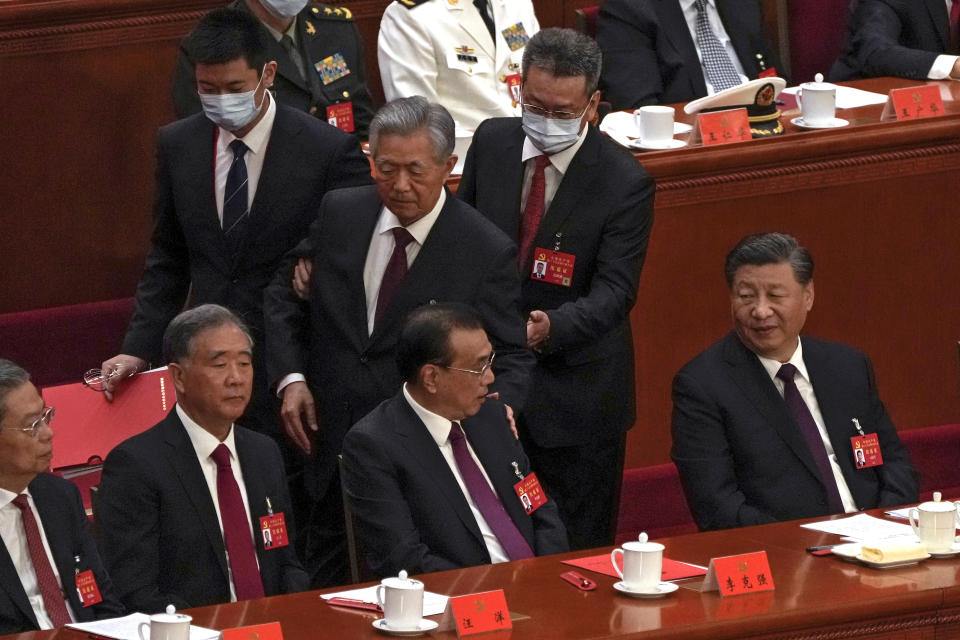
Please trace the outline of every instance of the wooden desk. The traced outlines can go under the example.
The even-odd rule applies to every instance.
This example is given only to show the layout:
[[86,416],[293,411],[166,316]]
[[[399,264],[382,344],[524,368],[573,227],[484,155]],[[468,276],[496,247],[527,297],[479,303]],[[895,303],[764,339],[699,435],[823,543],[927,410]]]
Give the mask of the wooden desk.
[[[716,592],[701,594],[697,589],[702,578],[683,581],[678,591],[662,600],[634,600],[618,595],[612,588],[615,579],[591,573],[599,587],[593,592],[580,592],[557,577],[568,568],[560,560],[587,555],[581,552],[420,576],[429,591],[456,595],[503,587],[511,611],[530,618],[515,621],[513,630],[488,637],[521,640],[562,640],[612,638],[694,638],[717,640],[740,638],[826,638],[917,639],[949,636],[960,631],[960,559],[928,560],[920,565],[888,570],[875,570],[841,561],[835,557],[815,557],[803,551],[807,546],[837,542],[839,537],[799,528],[797,521],[662,539],[670,558],[706,565],[712,557],[766,549],[776,585],[776,591],[722,599]],[[325,638],[383,638],[371,626],[376,614],[330,607],[320,599],[319,591],[189,610],[197,624],[219,629],[280,620],[286,640]],[[79,640],[84,634],[67,630],[22,634],[23,640]],[[453,631],[430,634],[439,638],[455,638]]]

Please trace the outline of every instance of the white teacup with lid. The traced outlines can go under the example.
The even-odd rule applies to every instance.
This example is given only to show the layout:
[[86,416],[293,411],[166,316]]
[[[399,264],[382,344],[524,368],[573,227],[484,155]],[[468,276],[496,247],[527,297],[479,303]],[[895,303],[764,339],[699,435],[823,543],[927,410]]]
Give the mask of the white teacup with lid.
[[823,74],[817,72],[814,82],[808,82],[801,84],[796,94],[796,98],[800,107],[804,124],[811,126],[828,125],[835,119],[836,101],[836,92],[837,86],[831,83],[823,82]]
[[[138,634],[142,640],[189,640],[191,616],[176,612],[174,605],[170,604],[166,608],[166,613],[152,614],[149,622],[141,622],[138,626]],[[145,627],[149,629],[149,633],[145,636],[142,631]]]
[[956,504],[950,501],[943,501],[941,492],[934,492],[932,501],[922,503],[909,511],[909,518],[910,524],[915,533],[931,553],[948,553],[952,551],[955,540],[957,526],[960,521]]
[[[611,561],[615,570],[622,580],[623,586],[629,590],[639,592],[652,592],[656,590],[661,581],[662,569],[662,556],[664,545],[654,542],[649,542],[646,532],[639,534],[638,540],[625,542],[621,548],[612,550]],[[617,563],[617,555],[623,555],[623,569],[621,570]]]
[[418,580],[409,578],[406,571],[400,570],[398,577],[390,577],[383,579],[376,589],[377,599],[383,611],[385,625],[391,629],[398,630],[411,630],[418,629],[423,616],[424,583]]

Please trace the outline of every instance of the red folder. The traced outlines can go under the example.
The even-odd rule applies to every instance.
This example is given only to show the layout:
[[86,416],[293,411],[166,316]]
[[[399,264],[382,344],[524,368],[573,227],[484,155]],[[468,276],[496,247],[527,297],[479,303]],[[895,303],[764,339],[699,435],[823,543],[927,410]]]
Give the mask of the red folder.
[[[672,560],[663,556],[662,561],[662,580],[667,581],[698,576],[707,574],[707,570],[699,566]],[[617,578],[619,577],[612,565],[609,553],[566,561],[562,563]]]
[[114,446],[129,437],[141,432],[162,420],[173,407],[176,400],[175,391],[167,369],[163,368],[140,374],[125,381],[114,394],[113,402],[107,402],[103,393],[95,391],[80,383],[49,387],[42,390],[42,395],[47,405],[56,407],[56,415],[52,427],[54,432],[52,468],[87,464],[95,457],[105,458]]

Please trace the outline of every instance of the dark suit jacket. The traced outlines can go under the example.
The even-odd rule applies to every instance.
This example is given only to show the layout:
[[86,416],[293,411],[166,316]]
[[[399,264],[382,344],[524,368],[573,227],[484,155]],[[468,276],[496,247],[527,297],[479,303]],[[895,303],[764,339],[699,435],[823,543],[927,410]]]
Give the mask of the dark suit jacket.
[[[745,347],[735,333],[730,333],[682,368],[673,383],[672,457],[678,468],[693,515],[701,529],[718,529],[785,520],[829,515],[825,491],[812,456],[783,399],[757,357]],[[803,356],[834,451],[849,489],[859,509],[894,506],[917,501],[917,483],[907,453],[878,395],[872,367],[864,353],[839,344],[802,336]],[[865,433],[878,433],[884,465],[858,470],[849,438],[857,435],[851,420],[857,417]]]
[[169,321],[182,310],[189,290],[191,304],[216,303],[228,307],[246,321],[254,337],[255,392],[247,414],[265,411],[266,373],[262,355],[263,335],[263,293],[285,254],[306,236],[324,194],[331,189],[371,182],[369,165],[356,138],[279,103],[255,197],[251,206],[244,247],[236,256],[231,252],[218,219],[214,189],[214,149],[217,127],[201,113],[160,128],[158,138],[156,189],[152,245],[136,292],[135,309],[121,351],[157,363],[160,357],[162,335]]
[[[122,599],[129,609],[151,613],[163,611],[167,604],[174,604],[178,609],[228,602],[230,598],[224,544],[214,504],[191,440],[174,409],[163,421],[146,431],[117,445],[106,458],[101,482],[98,512],[101,551]],[[269,596],[306,590],[309,582],[295,555],[293,543],[294,526],[283,463],[276,443],[267,437],[235,425],[235,444],[244,479],[253,529],[258,533],[260,518],[268,513],[265,499],[270,498],[275,513],[284,512],[291,545],[265,551],[260,535],[254,537],[265,594]]]
[[[537,232],[533,247],[553,248],[560,233],[560,251],[575,255],[574,274],[570,288],[531,277],[534,255],[521,270],[524,315],[535,309],[547,311],[551,325],[551,339],[538,354],[524,416],[524,425],[537,445],[551,447],[581,444],[597,437],[614,437],[632,426],[635,418],[633,345],[628,314],[634,305],[653,220],[654,181],[630,153],[591,127],[578,153],[574,157]],[[524,168],[521,159],[524,136],[519,118],[498,118],[485,121],[478,127],[466,159],[458,196],[475,207],[511,237],[518,238],[521,217],[520,202]]]
[[[525,348],[525,326],[520,313],[520,288],[516,270],[516,251],[513,242],[474,210],[448,193],[446,203],[388,310],[386,320],[368,336],[363,270],[368,248],[382,205],[374,186],[340,190],[328,194],[308,238],[292,254],[286,266],[280,270],[266,294],[268,365],[272,385],[291,372],[304,373],[319,405],[320,429],[316,436],[314,490],[324,491],[337,469],[336,457],[347,429],[393,393],[402,383],[395,362],[396,344],[405,314],[429,302],[461,302],[478,310],[498,356],[494,367],[497,378],[493,388],[501,393],[501,399],[519,410],[525,397],[532,359]],[[293,264],[298,254],[313,258],[309,309],[294,296],[290,284]]]
[[[45,533],[69,604],[78,622],[122,616],[125,612],[110,577],[106,572],[90,532],[88,520],[78,491],[74,484],[48,473],[40,473],[28,486]],[[14,565],[5,546],[0,543],[0,634],[9,634],[39,629],[37,621]],[[100,603],[84,608],[79,599],[74,581],[75,568],[81,571],[92,570],[102,599]],[[79,557],[79,564],[74,560]]]
[[[267,46],[267,60],[276,60],[278,67],[272,91],[278,102],[326,121],[326,108],[333,104],[352,102],[355,126],[354,135],[363,140],[367,139],[369,124],[374,114],[372,99],[366,84],[364,44],[349,9],[316,3],[308,3],[298,16],[297,23],[298,40],[309,61],[307,79],[302,78],[288,53],[265,27],[261,25],[261,34]],[[194,72],[194,57],[188,35],[180,44],[172,86],[174,107],[178,118],[183,118],[201,111]],[[338,53],[342,55],[349,70],[348,74],[325,85],[313,65]],[[245,0],[235,0],[229,7],[247,10]]]
[[[396,575],[401,568],[415,574],[491,563],[490,557],[478,526],[465,497],[438,446],[401,391],[358,422],[346,435],[343,448],[345,489],[355,511],[361,544],[367,549],[368,564],[377,576]],[[512,487],[518,482],[511,463],[516,462],[524,476],[530,472],[529,463],[521,445],[510,433],[501,401],[488,400],[476,415],[462,421],[462,427],[506,510],[537,556],[568,551],[566,533],[552,499],[528,516]]]
[[[603,4],[598,17],[597,41],[603,51],[604,59],[601,87],[614,109],[632,109],[643,105],[685,102],[707,95],[707,91],[694,40],[691,35],[678,0],[608,0]],[[781,76],[785,72],[775,51],[764,34],[762,9],[759,0],[717,0],[717,10],[746,76],[754,80],[763,69],[757,56],[761,55],[766,69],[775,68]]]
[[854,0],[851,5],[851,13],[842,54],[831,70],[830,80],[837,81],[880,76],[895,76],[920,80],[925,79],[937,56],[950,51],[949,18],[944,0]]

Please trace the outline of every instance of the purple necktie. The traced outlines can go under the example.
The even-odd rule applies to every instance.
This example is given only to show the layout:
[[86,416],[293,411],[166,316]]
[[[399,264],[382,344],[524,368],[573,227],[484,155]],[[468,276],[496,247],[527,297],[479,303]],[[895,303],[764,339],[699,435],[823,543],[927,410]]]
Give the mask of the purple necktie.
[[398,291],[408,271],[407,255],[405,250],[407,245],[415,239],[404,227],[396,227],[391,230],[394,236],[395,246],[383,275],[378,295],[374,326],[376,327],[380,325],[390,304]]
[[531,557],[535,555],[483,475],[480,469],[469,452],[464,434],[459,424],[453,421],[449,436],[449,440],[452,446],[455,460],[461,475],[474,502],[511,560],[518,560]]
[[38,526],[26,494],[19,494],[12,503],[20,509],[29,551],[35,574],[44,604],[45,609],[54,627],[59,627],[72,622],[66,607],[63,595],[46,553]]
[[845,511],[837,486],[834,474],[819,430],[794,381],[797,368],[793,365],[788,363],[782,365],[776,375],[784,382],[784,399],[800,430],[804,437],[821,476],[821,481],[826,489],[828,503],[831,513],[841,513]]
[[225,544],[229,559],[237,601],[261,598],[265,595],[256,559],[250,524],[242,499],[238,485],[232,471],[229,448],[221,443],[211,455],[217,465],[217,492]]

